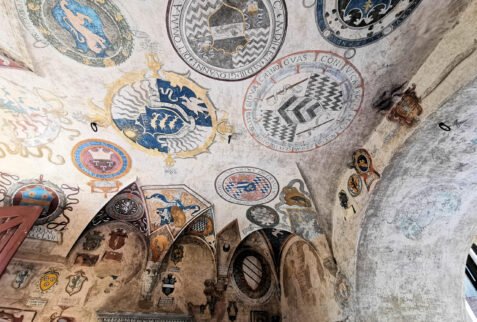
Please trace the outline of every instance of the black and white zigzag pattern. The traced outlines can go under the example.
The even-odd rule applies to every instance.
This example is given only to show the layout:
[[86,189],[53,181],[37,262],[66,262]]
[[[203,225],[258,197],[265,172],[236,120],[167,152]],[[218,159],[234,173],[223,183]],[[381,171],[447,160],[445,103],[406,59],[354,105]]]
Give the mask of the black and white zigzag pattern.
[[218,8],[222,1],[223,0],[191,0],[190,6],[187,11],[184,23],[185,23],[185,32],[188,38],[192,40],[201,39],[210,36],[210,31],[208,25],[208,18],[211,13]]
[[309,97],[300,97],[293,95],[281,104],[278,109],[278,113],[287,124],[305,123],[317,117],[315,111],[321,108],[320,103],[316,99]]
[[250,64],[254,62],[261,53],[262,53],[266,46],[269,38],[270,29],[268,28],[256,28],[248,30],[246,32],[247,39],[251,41],[243,48],[239,49],[237,53],[233,54],[232,57],[233,64],[235,68],[239,68]]
[[296,124],[284,124],[281,122],[279,117],[273,117],[273,110],[264,110],[262,113],[262,124],[267,132],[273,137],[277,138],[283,141],[292,142],[294,141],[296,129],[297,128]]
[[321,105],[325,109],[330,109],[336,111],[342,109],[342,92],[339,84],[331,80],[326,76],[318,74],[313,74],[310,78],[305,95],[307,97],[316,99]]

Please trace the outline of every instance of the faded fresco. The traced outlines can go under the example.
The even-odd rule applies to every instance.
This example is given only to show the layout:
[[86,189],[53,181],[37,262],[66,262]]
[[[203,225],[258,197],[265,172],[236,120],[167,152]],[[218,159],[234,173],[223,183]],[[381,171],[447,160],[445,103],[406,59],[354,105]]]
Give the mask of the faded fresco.
[[68,116],[66,107],[60,97],[51,91],[35,87],[28,88],[0,76],[0,121],[2,125],[0,129],[0,158],[4,158],[8,155],[19,155],[26,158],[46,158],[52,163],[60,165],[65,163],[65,157],[56,152],[52,144],[60,134],[67,135],[72,140],[80,135],[80,131],[74,128],[73,122]]
[[109,0],[96,1],[76,0],[36,0],[30,1],[16,0],[16,5],[21,17],[25,17],[23,22],[37,40],[51,45],[61,53],[83,64],[98,67],[106,67],[118,65],[125,61],[131,55],[133,48],[133,36],[126,19],[113,1]]

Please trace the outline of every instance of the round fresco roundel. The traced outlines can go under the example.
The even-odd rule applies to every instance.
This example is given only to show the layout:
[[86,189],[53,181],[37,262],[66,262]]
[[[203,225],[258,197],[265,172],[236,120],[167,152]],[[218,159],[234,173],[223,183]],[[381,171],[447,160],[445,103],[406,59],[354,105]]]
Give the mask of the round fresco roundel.
[[103,140],[96,140],[92,139],[79,142],[72,150],[72,158],[76,167],[86,175],[96,179],[105,180],[118,178],[123,176],[130,170],[131,164],[129,155],[121,148],[114,143]]
[[66,198],[64,193],[60,187],[48,181],[28,180],[23,180],[11,186],[5,198],[5,206],[39,206],[44,209],[35,223],[37,225],[44,224],[54,220],[62,213],[66,204]]
[[176,51],[187,64],[196,71],[208,77],[224,80],[241,80],[254,75],[272,61],[280,49],[286,34],[287,20],[287,13],[284,0],[207,0],[203,1],[191,0],[169,0],[167,19],[169,37]]
[[411,14],[423,0],[317,0],[316,15],[316,19],[318,27],[323,36],[329,41],[338,46],[345,47],[361,47],[370,44],[383,38],[399,27]]
[[142,202],[140,198],[132,194],[128,193],[124,193],[116,196],[110,201],[106,207],[106,213],[111,217],[118,220],[132,221],[136,221],[143,217],[144,213],[144,208]]
[[352,122],[360,109],[364,94],[364,82],[358,70],[345,58],[330,52],[312,50],[295,53],[275,61],[255,77],[248,89],[244,99],[243,112],[244,122],[249,132],[255,140],[273,150],[284,152],[303,152],[312,150],[324,145],[337,138]]
[[263,204],[271,201],[277,196],[279,189],[279,185],[274,176],[264,170],[252,167],[239,167],[225,170],[216,178],[215,187],[218,194],[225,200],[234,203],[244,205],[254,205]]
[[133,47],[132,33],[126,20],[112,0],[91,1],[85,0],[26,0],[24,5],[31,22],[45,40],[60,52],[81,63],[92,66],[103,67],[118,65],[126,60],[131,54]]
[[158,78],[145,78],[141,75],[136,75],[117,81],[108,95],[106,105],[115,128],[136,148],[152,155],[159,155],[168,154],[178,158],[187,158],[205,152],[212,143],[216,134],[217,122],[215,108],[208,98],[207,91],[191,80],[181,75],[164,71],[159,71]]

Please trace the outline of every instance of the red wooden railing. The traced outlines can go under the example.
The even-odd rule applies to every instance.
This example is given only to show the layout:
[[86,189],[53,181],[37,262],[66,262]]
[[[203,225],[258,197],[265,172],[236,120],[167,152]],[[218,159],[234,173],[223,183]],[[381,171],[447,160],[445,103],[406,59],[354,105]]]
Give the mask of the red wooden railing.
[[16,251],[26,237],[29,231],[42,212],[43,208],[38,206],[16,206],[12,207],[4,207],[0,208],[0,275],[2,274],[5,268]]

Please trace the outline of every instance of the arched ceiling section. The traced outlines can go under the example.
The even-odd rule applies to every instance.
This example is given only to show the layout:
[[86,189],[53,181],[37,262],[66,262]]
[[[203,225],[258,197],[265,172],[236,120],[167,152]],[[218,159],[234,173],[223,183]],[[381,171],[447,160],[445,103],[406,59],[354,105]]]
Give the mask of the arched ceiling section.
[[[410,79],[444,35],[458,20],[459,15],[469,1],[440,0],[438,7],[431,1],[391,1],[383,17],[368,14],[365,22],[387,31],[385,37],[351,46],[330,39],[327,31],[317,25],[328,12],[333,12],[336,1],[317,1],[316,6],[305,8],[300,2],[282,1],[230,1],[225,6],[219,1],[208,1],[204,7],[193,1],[121,1],[39,0],[31,2],[16,0],[11,20],[17,15],[23,27],[23,37],[30,54],[35,73],[6,68],[2,69],[0,106],[2,123],[0,145],[1,171],[19,176],[22,180],[38,178],[40,174],[56,185],[79,186],[78,204],[73,207],[70,226],[63,244],[49,247],[49,252],[63,256],[108,198],[137,178],[140,186],[184,184],[214,204],[217,232],[237,218],[241,232],[251,224],[245,217],[250,204],[238,205],[221,198],[214,184],[220,174],[235,167],[254,167],[271,174],[282,188],[297,178],[304,181],[318,214],[320,230],[330,235],[332,203],[335,197],[337,175],[347,168],[349,153],[364,143],[382,117],[372,106],[376,98],[385,90]],[[235,48],[228,48],[222,40],[231,35],[220,34],[220,27],[229,23],[219,16],[223,9],[253,31],[233,41]],[[247,44],[260,47],[261,32],[268,41],[262,56],[250,53],[235,61],[225,60],[225,55]],[[250,65],[234,82],[225,81],[226,75],[208,73],[199,60],[218,70],[234,66],[235,70]],[[95,13],[96,34],[84,30],[74,14],[86,13],[86,3]],[[257,115],[248,119],[248,98],[262,91],[272,107],[251,107]],[[317,118],[313,111],[316,101],[330,110],[345,111],[333,115],[333,127],[326,117]],[[348,24],[359,24],[360,37],[371,38],[371,25],[362,25],[355,10]],[[95,165],[104,171],[87,169],[94,161],[83,156],[91,148],[97,159],[112,157],[116,163],[100,162]],[[140,118],[137,107],[144,109],[146,104],[161,103],[162,115],[146,110]],[[309,104],[309,113],[292,112],[286,104]],[[342,38],[355,37],[333,22],[325,21]],[[194,19],[194,24],[176,21],[183,9],[185,17]],[[82,30],[90,37],[85,45],[74,31]],[[276,198],[261,200],[273,207],[280,201]],[[395,31],[378,26],[381,19]],[[10,103],[20,98],[25,103],[18,106]],[[68,18],[75,30],[61,23]],[[317,98],[311,103],[306,99],[307,94]],[[198,41],[203,31],[208,41]],[[97,121],[97,128],[89,126],[91,120]],[[327,91],[328,95],[316,95],[317,91]],[[210,16],[211,26],[203,19]],[[273,114],[280,106],[282,114]],[[273,142],[268,134],[279,138]]]
[[[477,120],[475,101],[477,97],[476,79],[458,92],[426,120],[405,143],[400,152],[395,154],[376,186],[367,207],[358,246],[355,301],[357,318],[361,321],[405,321],[438,321],[465,320],[463,276],[466,256],[473,237],[476,232],[475,190],[477,182],[476,170],[477,152],[475,124]],[[449,132],[445,126],[438,126],[441,122],[454,124]]]

